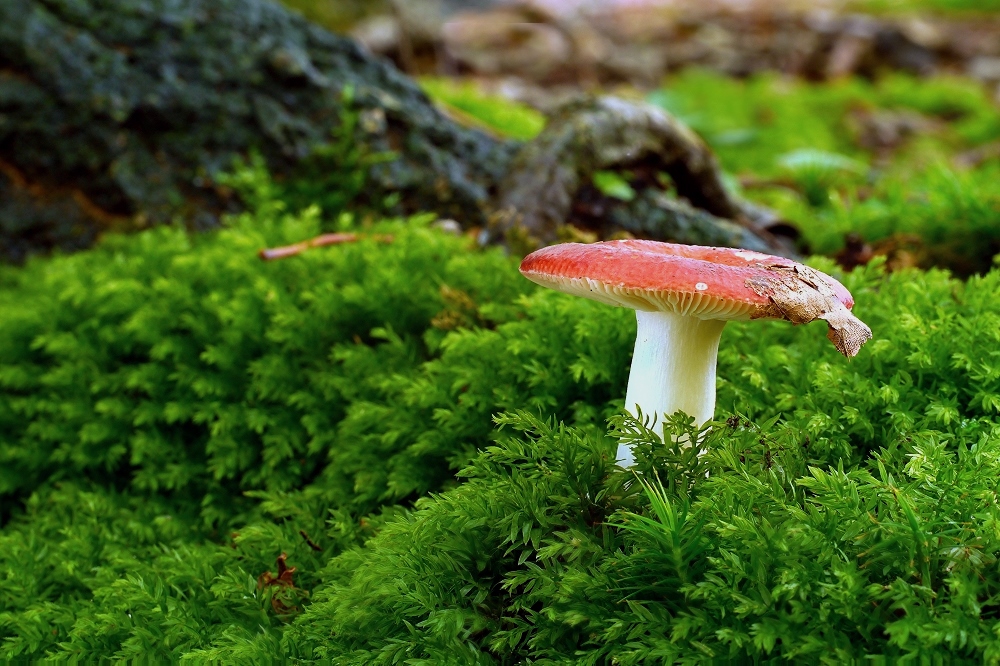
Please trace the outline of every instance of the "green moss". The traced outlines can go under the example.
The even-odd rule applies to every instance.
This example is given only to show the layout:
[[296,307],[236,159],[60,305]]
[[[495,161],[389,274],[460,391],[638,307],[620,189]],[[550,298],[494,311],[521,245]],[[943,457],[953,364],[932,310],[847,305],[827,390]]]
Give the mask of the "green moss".
[[[806,659],[954,655],[990,661],[997,553],[993,524],[1000,376],[993,353],[1000,328],[1000,273],[961,283],[940,272],[885,274],[876,267],[844,278],[876,337],[850,363],[838,355],[818,327],[749,321],[727,327],[719,360],[719,416],[746,415],[712,427],[704,457],[666,447],[626,420],[607,433],[605,422],[621,410],[635,323],[631,312],[531,287],[502,255],[466,251],[463,239],[389,225],[395,240],[317,249],[281,262],[259,264],[254,250],[314,233],[319,222],[306,216],[250,220],[194,241],[172,230],[110,240],[96,251],[31,265],[5,281],[0,412],[6,513],[0,536],[0,648],[8,658],[41,656],[245,660],[332,657],[343,663],[387,663],[400,655],[430,663],[588,662],[702,658]],[[660,506],[609,461],[618,437],[637,440],[642,478],[665,485]],[[262,585],[281,552],[295,569],[291,586]],[[522,410],[494,427],[493,414]]]
[[[468,253],[466,240],[427,229],[427,218],[354,229],[363,235],[392,233],[391,243],[372,240],[313,250],[287,260],[266,263],[257,258],[258,249],[307,239],[321,228],[315,210],[289,216],[273,200],[236,219],[222,232],[191,237],[178,229],[157,229],[138,236],[109,238],[96,250],[5,271],[0,304],[0,486],[0,655],[37,658],[42,653],[173,659],[225,631],[276,631],[284,621],[270,600],[277,595],[288,608],[304,603],[322,565],[331,555],[364,539],[380,522],[375,510],[442,487],[471,454],[470,448],[412,450],[411,440],[372,439],[356,432],[400,380],[440,353],[448,330],[487,325],[529,287],[500,252]],[[296,568],[295,589],[257,587],[257,580],[283,551]]]
[[488,129],[505,137],[520,140],[531,140],[544,128],[545,118],[541,113],[525,105],[510,101],[498,96],[484,95],[473,82],[459,82],[444,78],[425,77],[420,80],[420,85],[433,100],[444,106],[446,110],[456,110],[460,113],[455,120],[462,121]]
[[[253,208],[220,232],[191,237],[172,227],[107,240],[91,251],[0,272],[0,660],[123,660],[457,664],[783,661],[840,663],[865,659],[1000,663],[996,642],[1000,383],[1000,270],[962,282],[939,270],[887,273],[877,264],[841,276],[876,335],[853,361],[840,357],[817,326],[755,321],[728,325],[719,355],[718,420],[704,436],[705,454],[664,444],[621,412],[635,328],[632,312],[536,288],[519,276],[513,259],[432,229],[428,218],[366,223],[341,212],[364,185],[351,174],[362,156],[341,142],[328,155],[350,181],[314,207],[303,204],[335,183],[277,184],[259,167],[233,176]],[[673,81],[659,102],[694,120],[732,173],[782,182],[748,190],[799,222],[816,248],[834,251],[843,232],[861,231],[871,238],[918,232],[950,265],[989,260],[997,232],[996,164],[960,171],[943,160],[998,135],[997,113],[978,90],[955,80],[844,82],[825,88],[764,78],[735,83],[693,71]],[[859,147],[851,116],[856,110],[907,109],[941,122],[886,157]],[[260,248],[302,241],[330,227],[370,237],[265,264],[256,257]],[[622,437],[637,444],[639,478],[610,464]],[[280,555],[292,571],[275,583]]]
[[[1000,114],[984,89],[973,82],[948,77],[926,80],[896,74],[873,83],[854,79],[819,85],[762,76],[736,82],[708,72],[691,71],[676,77],[650,99],[687,120],[714,147],[724,168],[739,175],[745,184],[744,195],[774,207],[799,226],[811,251],[830,255],[841,248],[847,233],[856,233],[868,241],[879,241],[895,234],[914,234],[925,245],[921,266],[945,266],[962,275],[987,271],[1000,247],[1000,203],[995,194],[996,166],[987,161],[970,169],[954,166],[954,158],[961,152],[1000,138]],[[868,119],[880,116],[893,123],[893,116],[918,126],[911,134],[904,130],[897,145],[881,147],[864,143]],[[805,155],[813,160],[791,159]]]
[[952,440],[926,433],[895,442],[860,465],[809,464],[808,441],[796,430],[718,425],[708,438],[704,458],[673,456],[641,429],[633,429],[651,455],[640,471],[651,482],[646,488],[609,466],[614,439],[582,429],[556,428],[523,414],[503,419],[521,433],[484,453],[466,473],[472,478],[462,487],[422,502],[416,512],[389,525],[362,550],[342,556],[329,568],[333,579],[287,633],[282,648],[294,654],[346,664],[389,664],[404,656],[416,663],[705,663],[707,659],[837,664],[866,659],[996,663],[993,613],[1000,586],[995,574],[997,508],[994,501],[998,434],[993,427]]
[[996,0],[857,0],[847,4],[848,8],[857,11],[891,14],[912,14],[917,12],[926,13],[968,15],[982,15],[994,13],[1000,11],[1000,3]]
[[[463,250],[466,241],[423,229],[421,224],[375,226],[366,233],[393,233],[391,244],[373,240],[314,250],[290,260],[264,263],[255,254],[263,247],[305,239],[319,231],[316,215],[284,216],[274,210],[233,220],[234,228],[201,239],[174,229],[109,240],[97,251],[35,264],[16,274],[16,285],[1,293],[0,391],[6,391],[0,410],[1,497],[28,494],[47,479],[82,477],[138,491],[198,498],[206,522],[227,525],[247,504],[238,495],[247,490],[279,491],[298,487],[321,472],[348,405],[379,393],[383,382],[435,353],[441,334],[430,322],[457,311],[453,325],[462,325],[484,299],[501,305],[527,288],[499,253],[477,254],[474,263]],[[353,500],[352,481],[345,477],[345,499]],[[467,312],[448,300],[457,293]],[[378,498],[386,489],[372,487],[371,497]]]
[[339,32],[345,32],[361,19],[378,14],[387,14],[390,10],[390,4],[385,0],[281,0],[282,4],[303,14],[306,18],[327,28]]
[[[624,663],[775,659],[833,663],[870,658],[997,662],[993,614],[1000,592],[995,566],[1000,544],[996,536],[999,384],[994,355],[1000,273],[962,285],[942,273],[901,272],[888,277],[875,269],[848,277],[859,311],[872,325],[876,338],[850,363],[838,358],[818,330],[779,323],[729,326],[720,357],[720,402],[750,416],[716,422],[705,440],[706,456],[667,446],[626,418],[609,434],[585,417],[566,429],[521,412],[499,420],[514,431],[478,457],[465,472],[465,485],[420,502],[416,511],[392,522],[363,549],[333,560],[311,606],[286,634],[283,650],[346,664],[391,663],[403,655],[417,663]],[[593,306],[558,295],[532,296],[528,317],[550,334],[564,327],[564,346],[581,351],[579,332],[595,326],[586,317]],[[619,437],[636,441],[645,488],[609,463]],[[558,312],[578,310],[577,324],[561,324],[549,314],[558,302]],[[574,375],[574,362],[547,364],[548,373]]]
[[868,151],[859,145],[860,125],[865,115],[878,111],[916,112],[939,121],[930,132],[934,145],[945,154],[1000,137],[1000,114],[984,89],[973,81],[944,77],[930,80],[895,74],[873,83],[855,79],[813,84],[785,79],[772,75],[759,75],[744,81],[734,80],[707,71],[689,70],[668,81],[662,89],[653,93],[649,100],[680,117],[705,138],[717,153],[724,168],[738,173],[749,172],[759,176],[771,176],[780,174],[779,156],[796,150],[807,149],[839,153],[868,162],[870,158]]

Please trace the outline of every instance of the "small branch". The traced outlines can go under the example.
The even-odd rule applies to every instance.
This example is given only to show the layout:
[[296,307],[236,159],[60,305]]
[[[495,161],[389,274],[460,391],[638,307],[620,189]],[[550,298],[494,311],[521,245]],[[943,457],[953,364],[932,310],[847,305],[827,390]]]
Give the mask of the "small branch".
[[314,551],[318,552],[322,552],[322,548],[313,541],[310,538],[307,533],[303,530],[299,530],[299,533],[305,541],[308,546]]
[[[356,242],[365,238],[354,233],[332,233],[321,235],[309,240],[294,244],[275,248],[261,249],[258,254],[262,260],[267,261],[285,258],[299,254],[309,249],[324,246]],[[387,243],[392,242],[393,237],[389,235],[374,235],[367,238]]]

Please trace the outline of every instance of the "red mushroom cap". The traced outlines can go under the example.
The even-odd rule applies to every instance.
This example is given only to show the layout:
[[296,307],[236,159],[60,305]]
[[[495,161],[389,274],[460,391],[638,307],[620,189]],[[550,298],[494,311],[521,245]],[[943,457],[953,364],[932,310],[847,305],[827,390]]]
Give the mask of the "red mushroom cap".
[[821,318],[831,326],[830,338],[845,355],[852,356],[871,335],[870,329],[848,312],[855,304],[848,290],[832,277],[792,260],[747,250],[684,245],[642,240],[622,240],[585,244],[572,243],[550,246],[534,252],[523,260],[520,270],[525,277],[543,286],[607,303],[647,311],[665,311],[704,319],[739,320],[762,318],[785,319],[797,324]]

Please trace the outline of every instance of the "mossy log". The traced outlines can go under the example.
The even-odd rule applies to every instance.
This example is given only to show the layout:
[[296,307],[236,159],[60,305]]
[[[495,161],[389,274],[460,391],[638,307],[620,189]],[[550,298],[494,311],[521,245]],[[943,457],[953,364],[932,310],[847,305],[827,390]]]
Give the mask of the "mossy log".
[[[493,232],[520,219],[531,237],[549,243],[556,218],[532,227],[548,197],[559,202],[548,210],[557,215],[589,183],[589,170],[632,166],[636,161],[627,146],[602,145],[602,160],[580,160],[586,151],[565,149],[566,141],[635,141],[639,131],[646,161],[675,178],[678,193],[703,210],[678,224],[632,219],[644,209],[615,213],[638,234],[682,241],[710,238],[786,251],[745,217],[718,185],[718,172],[710,153],[694,138],[696,148],[668,145],[676,136],[649,131],[651,110],[621,102],[641,124],[635,132],[628,115],[608,114],[606,101],[592,101],[568,110],[577,120],[563,121],[526,146],[459,125],[440,113],[414,82],[385,61],[268,0],[5,0],[0,3],[0,258],[16,262],[37,251],[85,247],[106,230],[129,229],[179,220],[196,229],[214,227],[222,214],[239,210],[241,203],[228,188],[218,186],[216,175],[232,166],[234,158],[258,151],[277,178],[285,177],[342,122],[345,112],[359,114],[356,140],[372,152],[392,151],[396,159],[372,166],[368,194],[399,193],[401,212],[429,211]],[[573,177],[554,189],[532,192],[532,209],[519,217],[516,208],[539,166],[554,159]],[[585,125],[609,120],[612,131]],[[668,205],[656,214],[670,216]],[[581,131],[566,131],[566,122]]]

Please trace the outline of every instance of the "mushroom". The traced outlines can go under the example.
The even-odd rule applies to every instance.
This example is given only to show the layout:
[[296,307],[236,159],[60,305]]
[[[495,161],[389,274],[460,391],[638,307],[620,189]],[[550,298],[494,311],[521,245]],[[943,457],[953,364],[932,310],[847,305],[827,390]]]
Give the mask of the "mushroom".
[[[842,284],[824,273],[788,259],[747,250],[683,245],[642,240],[621,240],[589,244],[569,243],[546,247],[525,257],[519,269],[526,278],[546,287],[636,311],[638,329],[625,402],[627,411],[663,423],[664,418],[680,410],[693,417],[698,426],[712,419],[715,405],[717,352],[722,330],[728,320],[784,319],[800,325],[820,318],[828,323],[828,337],[845,357],[853,357],[871,336],[871,330],[850,312],[854,299]],[[635,463],[631,449],[623,443],[618,448],[618,462],[625,468]]]

